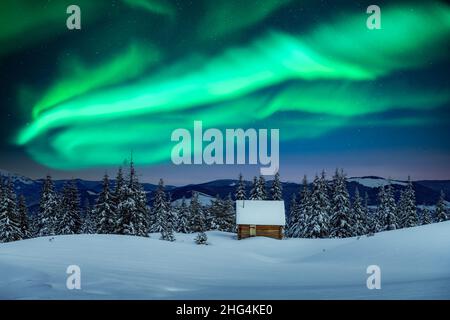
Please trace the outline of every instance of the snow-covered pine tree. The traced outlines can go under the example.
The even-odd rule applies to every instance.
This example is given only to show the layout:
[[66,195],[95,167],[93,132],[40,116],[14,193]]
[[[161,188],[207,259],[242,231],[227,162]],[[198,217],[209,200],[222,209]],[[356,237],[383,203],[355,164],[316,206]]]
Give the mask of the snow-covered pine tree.
[[257,192],[256,190],[257,196],[257,200],[265,200],[267,199],[266,182],[264,176],[260,175],[260,176],[257,183]]
[[362,235],[367,234],[368,229],[367,226],[367,217],[365,209],[361,199],[358,187],[356,187],[355,192],[355,196],[352,205],[352,212],[354,219],[354,223],[353,227],[354,235]]
[[23,239],[31,238],[32,235],[30,229],[30,224],[28,214],[28,210],[25,197],[22,194],[19,198],[18,207],[18,211],[19,223]]
[[152,213],[154,216],[154,226],[150,229],[154,232],[162,233],[165,228],[166,219],[168,215],[168,209],[169,211],[165,190],[164,183],[163,179],[160,179],[158,185],[157,189],[154,195]]
[[73,180],[69,183],[66,183],[62,190],[62,194],[60,211],[58,215],[58,219],[55,230],[56,234],[77,234],[80,232],[82,223],[81,222],[80,207],[80,203],[77,185],[75,180]]
[[165,222],[163,231],[161,233],[161,240],[171,241],[175,241],[175,236],[174,232],[176,231],[177,225],[176,227],[177,220],[176,216],[171,204],[171,196],[169,193],[167,204],[167,211],[166,222]]
[[286,237],[290,237],[292,238],[297,237],[298,233],[299,219],[299,207],[295,193],[293,193],[292,196],[290,205],[289,216],[287,220],[288,222],[285,234]]
[[422,210],[421,220],[421,224],[424,225],[433,223],[432,222],[431,213],[429,209],[426,207],[425,206]]
[[340,238],[350,237],[356,234],[354,227],[356,222],[353,215],[350,205],[349,195],[346,186],[346,180],[345,175],[342,170],[340,171],[336,170],[336,171],[332,181],[331,213],[330,226],[330,236]]
[[197,192],[193,192],[190,204],[190,208],[189,206],[191,220],[190,221],[190,228],[191,232],[200,232],[205,230],[206,220],[204,210],[202,206],[199,201]]
[[408,184],[406,189],[403,194],[402,213],[403,220],[402,223],[402,227],[406,228],[413,227],[419,225],[419,221],[417,213],[415,194],[412,183],[410,177],[408,177]]
[[380,189],[379,196],[378,217],[380,220],[381,230],[393,230],[398,229],[397,214],[396,206],[395,201],[393,190],[390,180],[386,188],[382,186]]
[[8,179],[10,180],[3,186],[0,201],[0,242],[8,242],[15,241],[23,239],[23,235],[21,231],[20,224],[19,215],[17,210],[16,195],[15,193],[12,179]]
[[302,183],[302,188],[300,192],[299,209],[298,222],[298,226],[294,232],[293,236],[301,238],[305,236],[307,225],[311,210],[310,203],[311,191],[309,187],[306,175],[304,175]]
[[235,214],[235,206],[230,193],[227,198],[228,199],[223,200],[222,203],[223,209],[223,213],[219,220],[218,226],[218,230],[220,231],[231,232],[235,232],[236,225],[235,224],[236,215]]
[[200,245],[204,245],[208,244],[207,241],[207,236],[205,232],[206,228],[205,226],[206,224],[206,220],[205,215],[198,200],[198,194],[194,193],[191,200],[191,204],[190,208],[191,210],[191,214],[193,218],[193,230],[198,233],[197,237],[195,238],[195,242]]
[[97,230],[97,226],[96,213],[94,209],[91,207],[88,197],[87,199],[86,197],[83,212],[84,210],[82,224],[81,233],[86,234],[95,234]]
[[325,177],[325,172],[323,171],[320,179],[316,174],[313,184],[313,190],[310,198],[309,209],[309,215],[305,232],[305,236],[309,238],[325,238],[329,236],[329,220],[330,204],[328,194],[328,186]]
[[125,180],[123,175],[123,171],[122,167],[119,167],[117,172],[114,191],[112,195],[112,202],[114,205],[113,207],[115,211],[114,218],[115,216],[115,228],[114,233],[120,234],[123,233],[122,218],[121,214],[119,211],[119,206],[125,199],[125,193],[126,185]]
[[438,222],[442,222],[447,220],[448,218],[446,210],[445,199],[445,195],[443,191],[441,189],[440,196],[438,202],[436,206],[435,213],[435,221]]
[[59,208],[59,200],[57,195],[54,189],[53,181],[48,174],[43,184],[40,202],[39,208],[38,225],[39,232],[39,236],[46,236],[55,235],[55,231],[57,222],[57,215]]
[[214,200],[212,200],[211,204],[208,209],[209,213],[209,215],[212,219],[211,228],[211,230],[219,229],[219,227],[222,223],[222,220],[224,216],[225,212],[224,202],[221,198],[219,194],[217,194]]
[[400,191],[399,200],[396,207],[397,211],[396,213],[397,219],[397,225],[399,229],[405,227],[404,225],[406,221],[405,208],[406,197],[406,193],[404,189]]
[[235,199],[238,200],[246,200],[246,195],[245,182],[244,182],[242,174],[240,174],[239,177],[239,179],[237,187],[235,194]]
[[183,197],[180,205],[178,208],[178,215],[177,232],[184,233],[189,233],[189,207],[187,206],[185,197]]
[[282,195],[282,184],[280,180],[280,177],[279,172],[277,172],[272,183],[271,192],[271,199],[279,201],[279,200],[283,200]]
[[256,176],[254,176],[253,181],[252,187],[250,191],[250,200],[261,200],[258,197],[258,187],[259,181]]
[[[97,201],[95,205],[94,210],[97,222],[96,227],[96,233],[101,234],[112,234],[115,232],[116,228],[117,219],[116,215],[117,211],[116,204],[116,199],[110,191],[110,185],[109,178],[107,174],[105,174],[103,180],[102,186],[102,190],[98,196]],[[120,187],[123,188],[123,185]]]
[[119,228],[122,234],[135,236],[148,237],[148,233],[149,229],[148,224],[148,210],[146,196],[145,192],[139,182],[134,166],[133,160],[131,158],[128,181],[123,188],[123,199],[118,208],[119,216]]

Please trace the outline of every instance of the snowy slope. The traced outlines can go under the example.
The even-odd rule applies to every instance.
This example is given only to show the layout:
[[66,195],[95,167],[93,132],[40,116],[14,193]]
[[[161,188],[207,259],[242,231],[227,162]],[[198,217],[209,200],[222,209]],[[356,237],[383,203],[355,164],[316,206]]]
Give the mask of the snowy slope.
[[407,182],[400,181],[396,180],[390,180],[382,178],[376,177],[353,177],[348,179],[348,182],[356,182],[361,185],[370,188],[376,188],[389,185],[390,182],[392,185],[407,186]]
[[[214,201],[215,197],[210,196],[206,194],[199,192],[198,193],[198,197],[199,203],[205,206],[207,206],[211,205],[212,201]],[[181,205],[182,201],[182,198],[171,202],[175,206]],[[186,204],[189,205],[191,200],[191,198],[186,198]]]
[[[178,235],[175,243],[158,240],[158,235],[146,238],[106,235],[57,236],[51,241],[47,238],[34,239],[0,245],[0,299],[108,299],[112,298],[129,299],[282,299],[351,299],[450,299],[450,222],[436,224],[381,233],[371,237],[343,239],[300,239],[276,240],[265,238],[255,238],[237,241],[234,234],[218,232],[207,232],[212,245],[198,246],[193,243],[194,235]],[[372,264],[380,265],[382,274],[382,290],[367,290],[366,285],[366,267]],[[81,266],[82,290],[66,290],[66,267],[72,264]]]

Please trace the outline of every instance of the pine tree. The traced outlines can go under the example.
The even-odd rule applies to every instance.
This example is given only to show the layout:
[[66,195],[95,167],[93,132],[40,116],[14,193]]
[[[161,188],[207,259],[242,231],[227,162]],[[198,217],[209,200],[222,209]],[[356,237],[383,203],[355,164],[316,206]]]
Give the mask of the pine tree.
[[[104,174],[102,190],[99,195],[96,203],[94,209],[95,215],[97,220],[96,227],[96,232],[99,234],[113,234],[117,227],[117,220],[116,213],[117,211],[115,197],[111,194],[110,189],[110,184],[108,174]],[[123,185],[120,187],[123,188]]]
[[134,166],[133,160],[131,158],[128,181],[122,188],[121,195],[122,199],[117,210],[119,215],[118,224],[118,232],[125,235],[131,235],[144,237],[148,237],[149,226],[148,225],[148,210],[146,196],[145,192],[139,182]]
[[441,189],[440,196],[438,202],[436,206],[435,213],[435,221],[438,222],[442,222],[447,220],[448,219],[446,211],[445,200],[445,195],[443,191]]
[[329,233],[329,220],[330,204],[328,194],[328,186],[325,178],[325,174],[323,171],[320,179],[317,175],[313,183],[313,189],[310,200],[310,213],[308,219],[308,224],[306,228],[305,236],[311,238],[323,238],[328,237]]
[[186,201],[185,197],[183,197],[181,203],[181,204],[178,209],[178,215],[177,232],[184,233],[189,233],[189,209],[186,203]]
[[256,176],[253,179],[252,189],[250,191],[250,200],[261,200],[258,197],[258,189],[259,181]]
[[207,236],[205,232],[206,228],[205,229],[206,221],[205,216],[200,204],[198,201],[198,194],[194,193],[191,200],[191,204],[190,208],[191,210],[191,214],[193,218],[193,228],[194,232],[198,232],[198,234],[196,238],[195,237],[195,242],[200,245],[204,245],[208,244],[207,241]]
[[294,193],[293,192],[292,196],[289,213],[288,225],[286,231],[286,236],[289,237],[293,238],[298,237],[299,231],[298,233],[299,219],[299,206],[296,198],[296,194]]
[[61,205],[60,210],[57,216],[57,221],[55,225],[55,234],[77,234],[81,231],[81,226],[80,203],[78,191],[75,180],[73,180],[69,183],[66,183],[63,188],[62,192]]
[[432,222],[431,214],[430,210],[426,207],[425,206],[422,210],[422,222],[421,220],[422,225],[431,224]]
[[307,179],[306,174],[303,178],[302,189],[300,193],[299,210],[298,223],[298,227],[296,231],[294,231],[294,237],[306,237],[307,227],[311,210],[311,205],[310,207],[311,199],[311,192],[309,188]]
[[82,224],[81,233],[86,234],[95,234],[97,233],[97,229],[98,221],[95,208],[92,208],[88,199],[86,197],[83,212],[84,210],[83,216],[83,220]]
[[257,185],[257,192],[256,190],[257,196],[257,200],[265,200],[267,199],[266,184],[264,177],[261,175],[259,178]]
[[8,242],[15,241],[23,239],[23,235],[21,231],[20,220],[17,208],[16,199],[16,195],[15,193],[12,178],[3,188],[0,200],[0,242]]
[[393,191],[390,181],[387,187],[380,187],[379,198],[378,214],[378,218],[380,221],[381,231],[388,230],[393,230],[398,229],[397,213]]
[[413,227],[419,225],[419,221],[417,213],[415,194],[412,183],[410,177],[408,177],[408,185],[406,189],[403,193],[402,210],[402,227],[406,228]]
[[49,174],[43,184],[39,208],[38,226],[39,232],[39,236],[46,236],[55,235],[55,231],[57,222],[57,211],[59,208],[59,200],[54,188],[53,182]]
[[246,195],[245,182],[244,182],[242,174],[240,174],[239,177],[238,185],[235,194],[235,199],[238,200],[246,200]]
[[28,214],[28,210],[25,197],[22,195],[19,197],[18,210],[19,223],[23,239],[31,238],[32,234],[30,230],[30,224]]
[[279,172],[277,172],[273,181],[271,189],[271,196],[272,200],[274,200],[278,201],[283,200],[282,197],[282,184],[281,184]]
[[359,190],[356,186],[355,193],[355,197],[352,204],[352,212],[354,219],[354,235],[362,235],[367,234],[368,230],[368,221],[367,213],[363,204],[359,192]]
[[205,230],[206,220],[205,214],[203,209],[198,199],[198,194],[197,192],[193,192],[193,193],[190,204],[190,215],[191,219],[190,224],[190,228],[191,232],[200,232]]
[[119,167],[116,177],[114,191],[112,197],[113,203],[113,207],[115,211],[114,218],[115,216],[115,228],[114,233],[121,234],[123,233],[122,218],[121,214],[119,211],[119,207],[121,203],[125,201],[125,193],[126,185],[125,180],[123,175],[123,171],[122,167]]
[[330,233],[331,237],[336,237],[341,238],[350,237],[356,234],[354,230],[354,226],[356,222],[353,216],[353,213],[350,207],[350,203],[349,196],[346,186],[346,179],[342,169],[340,173],[337,169],[333,179],[333,186],[331,202],[332,202],[331,212],[330,229],[331,227]]
[[153,203],[152,213],[153,213],[155,219],[154,224],[156,224],[152,227],[152,231],[155,232],[162,233],[165,228],[166,218],[167,218],[169,209],[166,197],[165,189],[163,180],[160,178],[157,189],[154,196]]
[[171,196],[169,193],[169,197],[167,203],[167,207],[168,209],[163,231],[161,233],[161,240],[171,241],[175,241],[175,236],[174,232],[176,231],[177,225],[176,227],[177,219],[177,218],[173,209],[171,205]]
[[235,232],[235,226],[236,228],[235,221],[236,218],[235,213],[235,208],[234,203],[231,197],[230,193],[226,199],[222,201],[222,206],[223,210],[221,215],[219,216],[218,223],[218,230],[220,231],[231,232]]

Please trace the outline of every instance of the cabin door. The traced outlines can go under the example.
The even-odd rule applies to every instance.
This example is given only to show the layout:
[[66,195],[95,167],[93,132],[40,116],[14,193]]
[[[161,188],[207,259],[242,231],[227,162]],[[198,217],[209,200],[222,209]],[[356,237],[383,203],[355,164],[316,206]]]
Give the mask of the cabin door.
[[252,237],[256,236],[256,225],[250,225],[250,237]]

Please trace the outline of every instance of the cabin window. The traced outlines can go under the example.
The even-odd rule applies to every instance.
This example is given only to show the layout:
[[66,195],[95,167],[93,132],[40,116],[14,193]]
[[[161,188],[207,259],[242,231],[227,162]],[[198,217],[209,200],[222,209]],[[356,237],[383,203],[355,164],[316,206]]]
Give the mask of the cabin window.
[[250,225],[250,234],[251,238],[252,236],[256,236],[256,225]]

